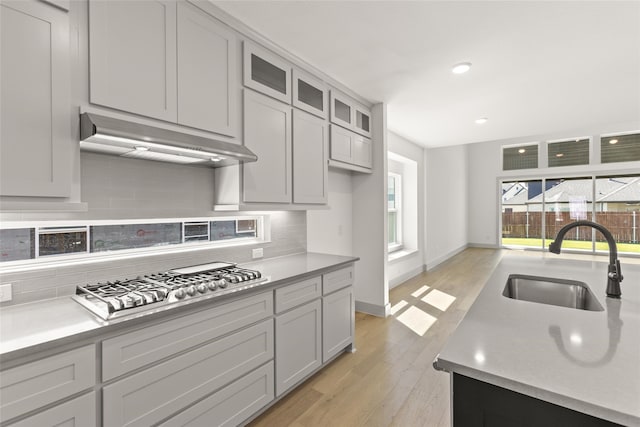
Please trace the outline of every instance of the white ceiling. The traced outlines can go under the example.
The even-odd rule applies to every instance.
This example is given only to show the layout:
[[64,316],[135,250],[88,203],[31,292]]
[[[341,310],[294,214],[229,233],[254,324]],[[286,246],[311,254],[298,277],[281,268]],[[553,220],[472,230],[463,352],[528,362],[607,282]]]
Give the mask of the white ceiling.
[[[388,128],[419,144],[430,147],[497,140],[560,132],[596,125],[609,125],[640,120],[640,1],[394,1],[212,1],[218,6],[282,47],[311,64],[371,101],[388,103]],[[471,72],[455,76],[450,70],[454,64],[467,61],[474,63]],[[481,116],[490,119],[483,126],[473,122]]]

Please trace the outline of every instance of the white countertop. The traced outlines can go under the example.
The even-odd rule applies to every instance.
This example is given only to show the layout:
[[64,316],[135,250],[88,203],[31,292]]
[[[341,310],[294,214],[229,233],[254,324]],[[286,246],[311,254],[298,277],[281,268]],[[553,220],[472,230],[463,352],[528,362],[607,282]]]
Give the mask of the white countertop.
[[[162,317],[215,304],[244,295],[245,291],[201,301],[196,300],[193,304],[167,309],[160,312],[149,313],[130,318],[124,318],[111,321],[104,321],[96,316],[76,302],[69,296],[0,308],[0,358],[2,362],[21,357],[35,351],[40,351],[99,335],[115,329],[150,320],[156,321]],[[259,270],[268,280],[246,291],[246,295],[265,290],[322,273],[328,270],[355,262],[360,258],[316,253],[304,253],[241,264],[239,266]]]
[[[622,298],[618,300],[605,297],[607,261],[578,261],[551,254],[534,257],[508,252],[497,267],[474,303],[438,357],[435,365],[450,372],[454,372],[581,412],[628,426],[640,426],[640,266],[622,263]],[[577,280],[587,284],[606,311],[587,311],[511,299],[502,295],[509,274],[521,274]]]

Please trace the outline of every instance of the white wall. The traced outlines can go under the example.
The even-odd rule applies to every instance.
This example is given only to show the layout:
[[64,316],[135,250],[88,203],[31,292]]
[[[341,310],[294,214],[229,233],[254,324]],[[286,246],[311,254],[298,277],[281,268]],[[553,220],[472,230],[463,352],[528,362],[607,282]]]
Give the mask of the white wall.
[[[499,243],[499,192],[498,183],[500,179],[542,178],[581,176],[596,174],[623,174],[640,172],[640,162],[629,162],[614,164],[599,164],[599,143],[601,134],[640,130],[640,121],[622,124],[593,126],[571,131],[506,140],[472,144],[468,145],[469,166],[468,177],[469,232],[468,241],[470,245],[496,247]],[[542,167],[535,170],[502,172],[501,167],[501,146],[507,145],[582,137],[592,137],[592,165],[550,168]],[[542,143],[540,164],[546,167],[545,150]]]
[[[476,214],[469,211],[468,200],[468,171],[469,161],[467,155],[467,146],[458,146],[428,149],[425,153],[426,183],[426,206],[425,265],[430,269],[468,246],[467,216]],[[471,162],[475,162],[476,158],[470,157]]]
[[380,316],[385,316],[389,313],[387,268],[384,261],[387,257],[387,149],[386,104],[375,104],[372,109],[372,146],[373,169],[371,174],[354,174],[352,178],[353,190],[353,247],[354,255],[361,258],[355,265],[355,288],[356,310]]
[[329,180],[328,209],[312,210],[307,211],[307,251],[312,252],[319,252],[350,256],[354,255],[353,250],[352,201],[352,185],[351,172],[338,169],[329,169]]
[[[424,271],[424,231],[425,227],[424,200],[425,195],[424,166],[424,149],[408,140],[390,131],[387,136],[389,156],[388,163],[388,172],[403,172],[404,178],[402,183],[403,189],[403,235],[404,251],[409,253],[399,258],[387,261],[387,272],[389,280],[389,287],[391,288]],[[400,161],[394,160],[397,156],[401,156]]]

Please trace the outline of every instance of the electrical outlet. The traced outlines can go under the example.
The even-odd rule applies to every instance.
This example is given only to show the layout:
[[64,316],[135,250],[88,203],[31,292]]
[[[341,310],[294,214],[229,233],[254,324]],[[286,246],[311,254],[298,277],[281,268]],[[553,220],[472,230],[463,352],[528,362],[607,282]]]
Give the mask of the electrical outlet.
[[3,284],[5,285],[0,285],[0,302],[11,301],[12,299],[12,285],[10,284]]
[[263,248],[255,248],[257,249],[253,249],[252,254],[253,259],[262,258],[263,256]]

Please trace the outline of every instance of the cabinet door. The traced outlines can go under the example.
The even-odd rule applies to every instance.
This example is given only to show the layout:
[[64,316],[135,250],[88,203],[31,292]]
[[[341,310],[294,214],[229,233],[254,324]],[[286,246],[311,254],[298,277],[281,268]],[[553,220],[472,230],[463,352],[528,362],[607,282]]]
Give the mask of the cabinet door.
[[328,102],[328,91],[323,83],[308,74],[294,68],[293,73],[293,100],[292,104],[296,107],[325,119],[327,118]]
[[276,354],[275,358],[276,364],[276,396],[280,395],[310,374],[322,364],[321,338],[321,303],[319,299],[276,317]]
[[328,167],[327,163],[328,137],[328,130],[325,121],[321,119],[294,109],[293,114],[293,203],[327,204],[328,182]]
[[353,158],[352,147],[355,134],[347,130],[331,124],[331,141],[330,158],[334,160],[351,163]]
[[323,335],[323,364],[349,346],[348,345],[353,343],[354,323],[354,310],[353,287],[348,287],[324,297],[322,302],[323,318],[323,323],[322,327]]
[[371,138],[371,112],[366,108],[360,105],[355,104],[354,107],[355,120],[354,121],[354,130],[358,133],[362,135]]
[[353,128],[355,114],[351,99],[336,90],[331,90],[331,101],[330,118],[331,122],[349,129]]
[[176,122],[177,114],[176,87],[176,2],[171,0],[149,0],[115,1],[91,0],[89,6],[90,78],[90,101],[93,103],[167,121]]
[[291,66],[287,62],[275,55],[247,41],[243,42],[243,79],[244,85],[286,103],[291,104]]
[[70,401],[53,407],[49,409],[10,425],[12,427],[54,426],[57,427],[91,426],[96,425],[96,395],[94,391],[90,393],[74,399]]
[[236,57],[237,43],[235,35],[221,23],[195,7],[184,3],[178,3],[177,16],[177,66],[178,72],[177,119],[179,124],[230,136],[237,136],[237,100],[239,93],[236,87]]
[[372,143],[370,139],[363,137],[357,134],[353,139],[352,153],[353,155],[353,164],[367,168],[372,168]]
[[71,193],[72,163],[77,145],[71,137],[69,54],[69,26],[67,12],[35,0],[0,2],[0,71],[1,77],[0,102],[0,195],[12,196],[68,197]]
[[242,165],[243,173],[243,202],[257,202],[290,203],[292,199],[291,194],[292,181],[291,170],[291,107],[272,99],[249,90],[244,89],[244,145],[257,155],[259,161]]

